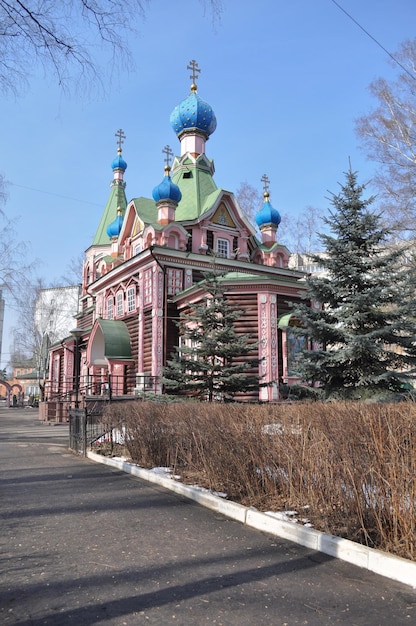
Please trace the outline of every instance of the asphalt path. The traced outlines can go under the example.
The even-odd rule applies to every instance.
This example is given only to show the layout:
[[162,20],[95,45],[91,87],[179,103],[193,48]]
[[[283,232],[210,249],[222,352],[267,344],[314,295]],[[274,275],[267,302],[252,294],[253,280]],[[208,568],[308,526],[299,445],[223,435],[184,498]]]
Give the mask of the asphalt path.
[[302,625],[394,626],[416,623],[416,590],[338,560],[244,526],[173,493],[113,468],[91,462],[68,451],[68,425],[45,425],[39,422],[36,409],[0,409],[0,508],[1,520],[0,624],[76,626],[103,624],[118,626],[143,624],[196,626],[210,624],[229,626]]

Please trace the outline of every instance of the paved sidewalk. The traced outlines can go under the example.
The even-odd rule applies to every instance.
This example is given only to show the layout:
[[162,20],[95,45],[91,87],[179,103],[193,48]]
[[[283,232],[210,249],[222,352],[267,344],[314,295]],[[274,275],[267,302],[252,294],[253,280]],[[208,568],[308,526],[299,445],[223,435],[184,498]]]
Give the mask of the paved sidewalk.
[[37,411],[0,408],[1,525],[0,624],[76,626],[103,624],[118,626],[143,624],[197,626],[204,624],[249,626],[270,625],[316,625],[337,624],[371,626],[411,624],[416,622],[416,592],[408,587],[305,548],[243,526],[179,496],[114,469],[85,460],[67,451],[68,425],[43,425],[37,421]]

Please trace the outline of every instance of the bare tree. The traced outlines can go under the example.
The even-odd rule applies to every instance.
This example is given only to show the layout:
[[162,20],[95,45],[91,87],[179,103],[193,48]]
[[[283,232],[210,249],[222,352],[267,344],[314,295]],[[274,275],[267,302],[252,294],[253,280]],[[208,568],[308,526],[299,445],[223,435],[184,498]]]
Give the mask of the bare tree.
[[261,192],[246,181],[241,183],[236,192],[236,198],[241,209],[244,215],[251,224],[255,225],[255,216],[262,206],[263,198]]
[[80,254],[70,259],[69,263],[66,268],[65,274],[61,277],[60,282],[64,285],[78,285],[82,283],[83,265],[84,265],[85,255],[81,253]]
[[[15,225],[9,222],[0,207],[0,288],[9,308],[13,308],[17,311],[20,310],[17,302],[27,291],[30,281],[30,277],[32,273],[32,264],[28,259],[29,248],[27,244],[18,240]],[[5,203],[7,194],[5,190],[4,180],[0,174],[0,205]]]
[[[120,62],[131,67],[133,63],[128,47],[128,35],[134,33],[138,22],[144,20],[151,0],[126,0],[119,2],[112,0],[69,0],[63,3],[52,0],[0,0],[0,93],[17,95],[27,83],[31,73],[40,66],[48,73],[52,73],[64,89],[70,84],[77,84],[80,90],[104,84],[102,71],[106,66],[114,69]],[[221,0],[200,0],[203,6],[211,9],[214,23],[221,14]],[[107,58],[102,58],[103,52],[107,53]]]
[[46,288],[42,279],[38,279],[32,284],[27,286],[18,301],[18,326],[12,330],[14,340],[13,353],[32,359],[33,363],[37,370],[41,399],[43,399],[43,393],[48,364],[48,352],[50,345],[67,337],[75,325],[74,316],[78,313],[79,290],[77,285],[63,286],[59,284]]
[[61,86],[65,88],[75,74],[81,87],[100,80],[97,61],[93,54],[94,45],[100,53],[105,49],[113,60],[118,59],[126,60],[127,51],[125,35],[137,21],[138,16],[143,18],[148,0],[128,0],[124,2],[114,2],[110,0],[99,0],[92,2],[85,0],[71,0],[67,2],[56,2],[56,0],[0,0],[0,87],[2,92],[16,94],[26,83],[31,72],[40,65],[46,73],[52,71]]
[[[5,204],[7,199],[6,186],[6,182],[4,178],[3,174],[0,173],[0,206]],[[0,207],[0,215],[3,215],[3,212]]]
[[[318,233],[322,223],[323,212],[314,206],[309,206],[297,216],[295,220],[291,219],[286,215],[282,215],[278,230],[278,241],[287,247],[291,252],[301,254],[307,254],[319,251],[320,247]],[[261,209],[264,201],[263,194],[257,189],[246,181],[241,183],[236,193],[237,200],[246,218],[254,225],[255,221],[256,215]]]
[[323,212],[318,208],[311,206],[307,206],[303,211],[296,216],[296,219],[285,224],[281,237],[282,242],[287,246],[292,253],[301,254],[309,254],[318,252],[321,247],[318,233],[323,231]]
[[389,82],[381,77],[369,85],[371,93],[378,102],[377,108],[356,120],[356,131],[369,158],[379,164],[373,183],[378,191],[382,207],[385,211],[390,226],[394,225],[400,231],[415,231],[416,203],[416,38],[404,42],[396,56],[403,70],[395,81]]
[[14,225],[9,222],[2,213],[0,216],[0,288],[11,295],[14,298],[24,291],[26,285],[32,270],[31,269],[32,264],[28,259],[28,254],[29,250],[27,244],[18,240],[17,234]]

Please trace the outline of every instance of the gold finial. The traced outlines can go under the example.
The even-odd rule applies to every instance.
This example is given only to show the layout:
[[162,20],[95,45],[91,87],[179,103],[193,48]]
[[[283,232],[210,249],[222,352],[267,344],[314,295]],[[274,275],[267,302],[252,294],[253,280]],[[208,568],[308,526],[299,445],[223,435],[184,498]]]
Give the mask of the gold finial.
[[164,168],[165,176],[169,176],[170,174],[171,169],[169,165],[167,163]]
[[201,71],[202,70],[198,68],[198,64],[195,60],[191,60],[187,68],[188,69],[192,70],[192,73],[190,77],[192,81],[191,88],[192,93],[197,91],[197,89],[196,80],[198,75]]

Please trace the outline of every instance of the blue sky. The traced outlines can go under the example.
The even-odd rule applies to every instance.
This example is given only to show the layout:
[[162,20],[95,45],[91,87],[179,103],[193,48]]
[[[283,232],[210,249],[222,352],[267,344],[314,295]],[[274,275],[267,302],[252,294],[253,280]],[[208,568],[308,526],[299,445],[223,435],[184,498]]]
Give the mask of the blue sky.
[[[214,28],[210,15],[197,0],[151,0],[145,21],[138,20],[139,34],[129,40],[136,66],[132,72],[120,71],[117,79],[107,86],[107,96],[65,94],[41,72],[31,81],[28,91],[17,99],[2,99],[0,120],[3,149],[0,170],[9,183],[5,214],[12,220],[21,240],[30,243],[30,256],[47,284],[64,276],[71,259],[78,256],[90,245],[109,193],[112,176],[111,163],[117,152],[115,133],[121,126],[126,135],[122,153],[128,165],[125,177],[127,198],[150,195],[163,176],[163,147],[168,143],[177,155],[180,145],[168,122],[172,108],[189,94],[190,80],[186,65],[194,58],[202,69],[198,82],[198,94],[212,105],[217,118],[217,129],[207,144],[207,155],[215,160],[217,185],[234,192],[244,180],[261,190],[260,177],[265,173],[269,176],[272,205],[290,220],[307,207],[328,208],[328,190],[337,192],[350,158],[361,182],[370,181],[375,166],[366,160],[354,131],[354,119],[375,107],[367,87],[377,77],[393,78],[397,74],[386,53],[330,0],[224,0],[221,20]],[[337,0],[383,47],[394,54],[405,39],[415,37],[416,9],[414,0]],[[17,313],[7,306],[3,343],[3,360],[7,360],[11,328]]]

